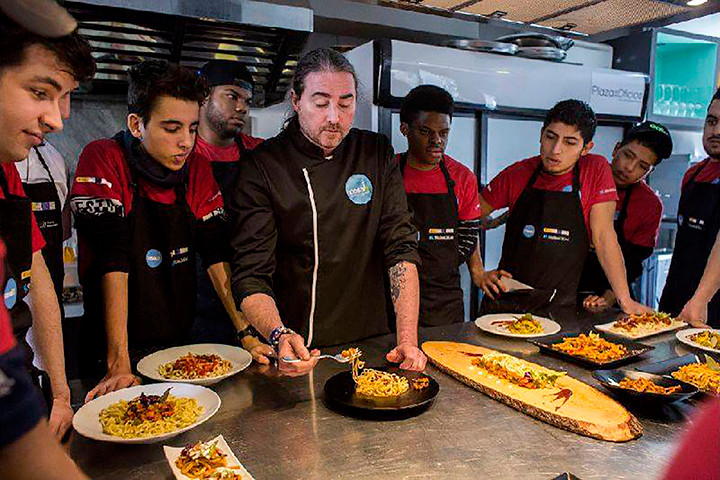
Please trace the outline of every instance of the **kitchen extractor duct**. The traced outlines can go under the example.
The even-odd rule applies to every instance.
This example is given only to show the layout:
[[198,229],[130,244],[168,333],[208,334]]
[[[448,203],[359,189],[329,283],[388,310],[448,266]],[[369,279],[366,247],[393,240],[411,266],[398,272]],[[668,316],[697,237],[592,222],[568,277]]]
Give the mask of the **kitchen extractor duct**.
[[224,59],[235,60],[247,66],[255,80],[254,102],[258,106],[265,106],[281,101],[287,90],[296,66],[298,57],[313,27],[313,11],[305,8],[242,0],[156,0],[149,2],[142,0],[82,0],[63,3],[79,22],[80,32],[90,41],[98,66],[97,74],[89,90],[94,93],[123,93],[127,86],[126,70],[132,65],[146,59],[162,59],[195,68],[212,59]]

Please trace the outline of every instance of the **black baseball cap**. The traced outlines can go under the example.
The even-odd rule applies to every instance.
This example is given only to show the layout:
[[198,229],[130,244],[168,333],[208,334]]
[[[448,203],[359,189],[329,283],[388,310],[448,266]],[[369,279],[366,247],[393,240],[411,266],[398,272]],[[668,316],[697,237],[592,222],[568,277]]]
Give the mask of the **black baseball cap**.
[[647,143],[648,148],[654,151],[658,158],[658,162],[669,157],[672,153],[673,147],[673,142],[669,130],[664,126],[656,122],[647,121],[634,126],[627,134],[623,143],[626,144],[634,140],[637,140],[643,143]]
[[221,85],[234,85],[252,92],[254,83],[252,76],[246,66],[236,61],[224,60],[211,60],[202,67],[199,72],[207,80],[209,88]]

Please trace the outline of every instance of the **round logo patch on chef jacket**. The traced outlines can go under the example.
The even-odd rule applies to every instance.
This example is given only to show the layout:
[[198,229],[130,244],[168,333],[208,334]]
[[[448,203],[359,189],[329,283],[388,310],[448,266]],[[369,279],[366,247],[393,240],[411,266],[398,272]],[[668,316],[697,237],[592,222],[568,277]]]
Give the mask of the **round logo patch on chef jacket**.
[[146,261],[147,265],[151,268],[157,268],[162,262],[162,256],[161,252],[155,249],[150,249],[146,254]]
[[5,305],[7,309],[12,309],[17,302],[18,294],[17,283],[13,278],[9,278],[6,284],[4,291],[4,299]]
[[349,177],[345,186],[347,197],[354,203],[360,205],[365,205],[372,199],[373,187],[369,178],[363,174],[354,174]]
[[523,229],[522,233],[526,238],[530,238],[534,236],[535,232],[535,229],[533,225],[526,225]]

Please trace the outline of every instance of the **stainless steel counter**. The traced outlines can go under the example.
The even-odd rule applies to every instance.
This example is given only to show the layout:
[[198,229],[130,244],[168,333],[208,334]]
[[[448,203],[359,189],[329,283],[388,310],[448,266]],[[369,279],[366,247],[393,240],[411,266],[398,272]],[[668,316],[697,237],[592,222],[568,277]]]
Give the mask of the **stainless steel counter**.
[[[218,413],[206,423],[165,443],[175,446],[223,434],[236,455],[257,480],[302,479],[385,479],[408,478],[485,479],[550,479],[567,470],[583,479],[652,479],[658,476],[672,451],[672,445],[684,427],[684,419],[693,409],[693,401],[657,411],[632,410],[644,426],[645,434],[637,440],[621,444],[599,441],[564,431],[531,418],[487,397],[429,366],[427,372],[439,382],[441,391],[434,405],[420,416],[404,420],[382,422],[347,418],[327,409],[323,403],[323,386],[328,377],[346,368],[326,359],[320,363],[311,376],[298,378],[276,377],[255,365],[240,374],[213,387],[223,400]],[[161,445],[125,446],[95,442],[74,434],[70,446],[70,454],[93,479],[172,479]],[[555,369],[560,368],[591,385],[598,386],[590,371],[539,352],[534,345],[484,334],[473,323],[423,330],[421,339],[462,341],[498,349]],[[643,363],[689,353],[670,333],[647,340],[657,348],[644,356]],[[383,355],[391,346],[391,336],[360,343],[370,366],[383,363]],[[571,330],[593,323],[599,323],[599,319],[572,320]]]

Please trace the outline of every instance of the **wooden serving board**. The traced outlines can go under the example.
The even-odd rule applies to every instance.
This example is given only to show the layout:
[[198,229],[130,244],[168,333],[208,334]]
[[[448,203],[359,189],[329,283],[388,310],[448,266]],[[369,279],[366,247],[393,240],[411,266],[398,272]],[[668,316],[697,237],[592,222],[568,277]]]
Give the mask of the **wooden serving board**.
[[[473,359],[495,351],[479,346],[453,342],[432,341],[423,343],[422,348],[433,365],[462,382],[501,402],[523,413],[560,428],[586,436],[607,441],[620,442],[632,440],[642,435],[643,428],[639,421],[620,404],[588,385],[567,375],[562,376],[556,383],[554,388],[532,389],[521,387],[486,372],[481,373],[480,369],[472,364]],[[538,365],[522,360],[530,367],[538,367]],[[567,399],[568,391],[573,392]]]

